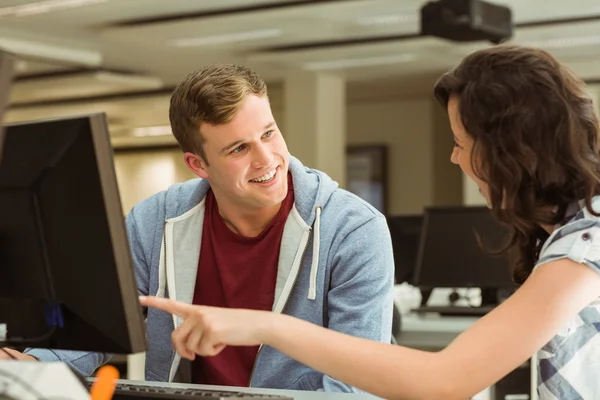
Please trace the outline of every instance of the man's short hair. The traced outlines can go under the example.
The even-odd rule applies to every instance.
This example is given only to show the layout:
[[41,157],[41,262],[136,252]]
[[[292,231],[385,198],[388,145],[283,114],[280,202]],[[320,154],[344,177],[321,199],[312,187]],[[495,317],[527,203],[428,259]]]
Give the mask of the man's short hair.
[[169,115],[172,131],[182,151],[198,154],[207,163],[207,159],[203,147],[204,140],[199,128],[202,123],[214,125],[225,124],[231,120],[240,107],[247,95],[267,96],[267,86],[257,73],[245,67],[231,64],[214,64],[196,70],[186,76],[175,89],[171,97]]

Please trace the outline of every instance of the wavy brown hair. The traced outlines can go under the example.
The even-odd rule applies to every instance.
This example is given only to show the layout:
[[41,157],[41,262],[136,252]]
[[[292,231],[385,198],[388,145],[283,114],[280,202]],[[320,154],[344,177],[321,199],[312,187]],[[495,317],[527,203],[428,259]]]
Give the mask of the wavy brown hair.
[[549,235],[540,225],[553,225],[564,221],[567,205],[585,198],[586,208],[596,215],[591,206],[592,197],[600,192],[599,124],[593,103],[583,82],[549,53],[540,49],[516,46],[501,45],[474,52],[439,79],[434,88],[435,97],[446,109],[450,98],[456,96],[461,120],[467,133],[474,141],[471,161],[474,173],[488,184],[491,210],[496,219],[510,228],[509,242],[501,251],[510,251],[514,258],[513,280],[521,285],[531,273],[543,244]]

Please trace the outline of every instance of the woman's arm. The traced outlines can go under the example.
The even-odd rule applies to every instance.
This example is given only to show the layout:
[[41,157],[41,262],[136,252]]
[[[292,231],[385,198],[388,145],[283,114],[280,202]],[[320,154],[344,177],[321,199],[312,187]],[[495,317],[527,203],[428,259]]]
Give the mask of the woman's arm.
[[551,339],[560,328],[600,294],[600,276],[589,267],[564,258],[541,266],[516,293],[458,337],[444,350],[434,353],[374,342],[335,332],[295,318],[266,312],[222,309],[187,305],[153,298],[144,298],[141,303],[180,315],[185,321],[173,335],[174,346],[183,357],[193,358],[194,354],[215,355],[226,345],[253,345],[264,343],[311,367],[339,380],[384,398],[399,399],[421,399],[426,398],[465,399],[490,386],[524,362]]
[[383,397],[403,399],[424,398],[465,399],[492,385],[525,361],[548,342],[563,325],[600,294],[600,276],[587,266],[565,259],[541,266],[516,293],[458,337],[445,349],[436,354],[399,347],[366,342],[360,339],[325,330],[292,318],[278,320],[275,329],[267,330],[265,343],[312,367],[349,384]]

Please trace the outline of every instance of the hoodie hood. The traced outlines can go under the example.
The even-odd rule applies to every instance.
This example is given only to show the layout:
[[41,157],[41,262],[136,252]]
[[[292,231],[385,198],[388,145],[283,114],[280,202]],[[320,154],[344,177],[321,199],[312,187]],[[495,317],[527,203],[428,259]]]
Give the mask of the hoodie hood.
[[317,216],[317,210],[319,207],[323,208],[327,203],[334,192],[338,187],[338,183],[322,172],[305,167],[300,161],[292,156],[290,156],[290,169],[294,184],[294,192],[297,210],[307,225],[312,226]]

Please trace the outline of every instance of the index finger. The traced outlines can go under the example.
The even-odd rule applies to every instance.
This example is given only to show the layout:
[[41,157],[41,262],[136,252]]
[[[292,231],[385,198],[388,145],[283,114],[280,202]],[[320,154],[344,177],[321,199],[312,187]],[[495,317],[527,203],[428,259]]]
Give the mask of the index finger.
[[172,300],[172,299],[161,298],[153,296],[139,296],[139,300],[142,305],[149,307],[155,308],[175,315],[182,318],[186,318],[189,314],[190,310],[189,311],[190,305]]

